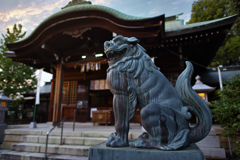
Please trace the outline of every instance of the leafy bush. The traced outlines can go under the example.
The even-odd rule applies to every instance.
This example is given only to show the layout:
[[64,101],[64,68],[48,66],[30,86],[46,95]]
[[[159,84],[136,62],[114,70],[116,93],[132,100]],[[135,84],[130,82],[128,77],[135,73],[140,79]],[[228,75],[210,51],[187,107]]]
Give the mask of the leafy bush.
[[[9,102],[7,107],[8,109],[8,110],[5,115],[6,115],[5,118],[8,119],[20,119],[25,118],[27,113],[26,114],[26,110],[22,110],[24,109],[20,106],[23,104],[24,104],[25,100],[21,99],[17,99],[17,100]],[[22,118],[18,117],[21,115]]]
[[[220,99],[212,102],[211,106],[213,107],[213,116],[217,122],[218,121],[223,127],[223,132],[224,136],[228,137],[235,138],[239,135],[240,131],[240,75],[237,75],[233,77],[224,82],[224,86],[223,91],[218,90],[217,92],[219,95]],[[240,154],[240,139],[236,140],[236,152],[239,156]]]

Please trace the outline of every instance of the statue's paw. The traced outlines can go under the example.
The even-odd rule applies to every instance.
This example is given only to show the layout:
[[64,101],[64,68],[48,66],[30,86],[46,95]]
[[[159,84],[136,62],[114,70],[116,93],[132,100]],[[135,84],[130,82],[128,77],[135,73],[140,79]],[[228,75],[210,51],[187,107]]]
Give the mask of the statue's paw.
[[138,139],[133,140],[133,142],[129,144],[133,147],[140,148],[153,148],[151,147],[149,141],[150,143],[149,138],[149,134],[146,132],[143,133],[143,134],[138,137]]
[[142,144],[139,140],[140,139],[135,139],[137,140],[131,141],[133,142],[129,144],[131,145],[129,146],[137,148],[141,148],[142,147],[141,143]]
[[119,138],[116,138],[118,139],[113,140],[110,145],[112,147],[125,147],[129,146],[128,142],[126,142]]
[[147,141],[143,140],[139,139],[141,140],[138,139],[136,140],[131,143],[130,144],[131,147],[138,148],[149,148],[148,145],[149,143]]
[[117,137],[117,136],[116,132],[112,133],[111,133],[108,138],[106,142],[106,146],[110,147],[113,140],[114,141]]

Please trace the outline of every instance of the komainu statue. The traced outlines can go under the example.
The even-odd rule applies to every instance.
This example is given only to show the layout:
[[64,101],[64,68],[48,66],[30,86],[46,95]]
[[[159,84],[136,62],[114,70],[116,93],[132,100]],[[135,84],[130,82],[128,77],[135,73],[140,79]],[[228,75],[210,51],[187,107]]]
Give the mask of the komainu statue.
[[[110,58],[109,65],[107,72],[107,83],[114,96],[113,99],[113,107],[115,118],[115,128],[116,132],[112,133],[108,138],[106,145],[110,147],[122,147],[129,146],[128,138],[129,126],[129,121],[133,116],[137,108],[141,109],[141,121],[142,125],[146,131],[130,144],[134,147],[145,148],[154,148],[162,150],[175,150],[188,145],[199,141],[206,137],[211,128],[212,120],[211,113],[208,106],[203,99],[196,94],[192,89],[190,82],[193,71],[193,67],[190,62],[186,62],[186,68],[177,79],[175,89],[171,84],[155,65],[147,54],[142,46],[138,44],[139,40],[134,37],[128,38],[120,35],[104,43],[104,53]],[[189,122],[191,117],[193,113],[197,118],[197,123],[194,127],[190,127]]]

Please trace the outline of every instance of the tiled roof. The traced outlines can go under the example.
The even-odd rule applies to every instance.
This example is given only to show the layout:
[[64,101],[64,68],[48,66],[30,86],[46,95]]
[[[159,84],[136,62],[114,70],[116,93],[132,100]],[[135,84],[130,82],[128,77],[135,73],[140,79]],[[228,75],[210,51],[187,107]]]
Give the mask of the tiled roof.
[[212,20],[201,22],[195,23],[184,25],[169,25],[165,26],[165,32],[169,32],[178,31],[185,30],[189,29],[196,28],[204,26],[211,24],[213,24],[217,22],[219,22],[223,20],[228,19],[232,17],[237,16],[235,15],[231,16],[218,19]]

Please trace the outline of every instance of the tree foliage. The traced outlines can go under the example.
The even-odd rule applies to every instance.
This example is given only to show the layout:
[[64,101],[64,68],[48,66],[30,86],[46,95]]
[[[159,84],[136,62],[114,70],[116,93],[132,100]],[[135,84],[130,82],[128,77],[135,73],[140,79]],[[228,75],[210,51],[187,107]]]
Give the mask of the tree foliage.
[[[226,7],[226,11],[225,11],[227,15],[232,15],[236,14],[240,15],[240,0],[228,0],[227,6]],[[238,17],[231,29],[231,31],[230,31],[233,36],[239,35],[240,37],[240,17]]]
[[35,69],[24,64],[12,61],[13,60],[7,57],[6,56],[4,52],[8,50],[5,44],[14,42],[19,40],[25,36],[26,32],[22,33],[22,25],[20,24],[14,24],[12,33],[8,27],[6,35],[2,34],[3,39],[0,40],[0,90],[4,89],[5,93],[7,96],[11,95],[13,99],[14,98],[16,97],[18,93],[22,94],[20,93],[31,91],[35,89],[37,81],[35,76],[34,75]]
[[[213,107],[213,116],[224,128],[223,132],[226,137],[236,138],[236,136],[240,134],[240,75],[236,75],[235,77],[228,79],[225,83],[225,85],[223,91],[218,90],[217,92],[219,93],[220,99],[212,102],[211,106]],[[240,154],[240,140],[237,140],[236,143],[236,148],[235,148],[238,154]]]
[[[192,12],[190,21],[187,24],[205,21],[212,20],[229,16],[237,14],[240,14],[240,0],[198,0],[193,3],[192,8]],[[238,17],[234,24],[229,32],[230,33],[226,38],[223,45],[220,47],[216,54],[216,56],[210,65],[210,67],[215,67],[221,65],[229,66],[232,65],[240,65],[240,45],[239,41],[240,31],[240,18]]]
[[210,65],[210,67],[215,67],[221,65],[225,66],[234,65],[240,65],[240,36],[231,36],[233,37],[229,37],[227,41],[226,40],[225,45],[221,46],[218,51],[214,59]]
[[220,18],[227,16],[226,13],[226,9],[227,1],[225,0],[197,0],[199,1],[194,1],[192,5],[192,11],[191,18],[189,22],[187,22],[187,24],[199,22],[210,20],[212,20]]

